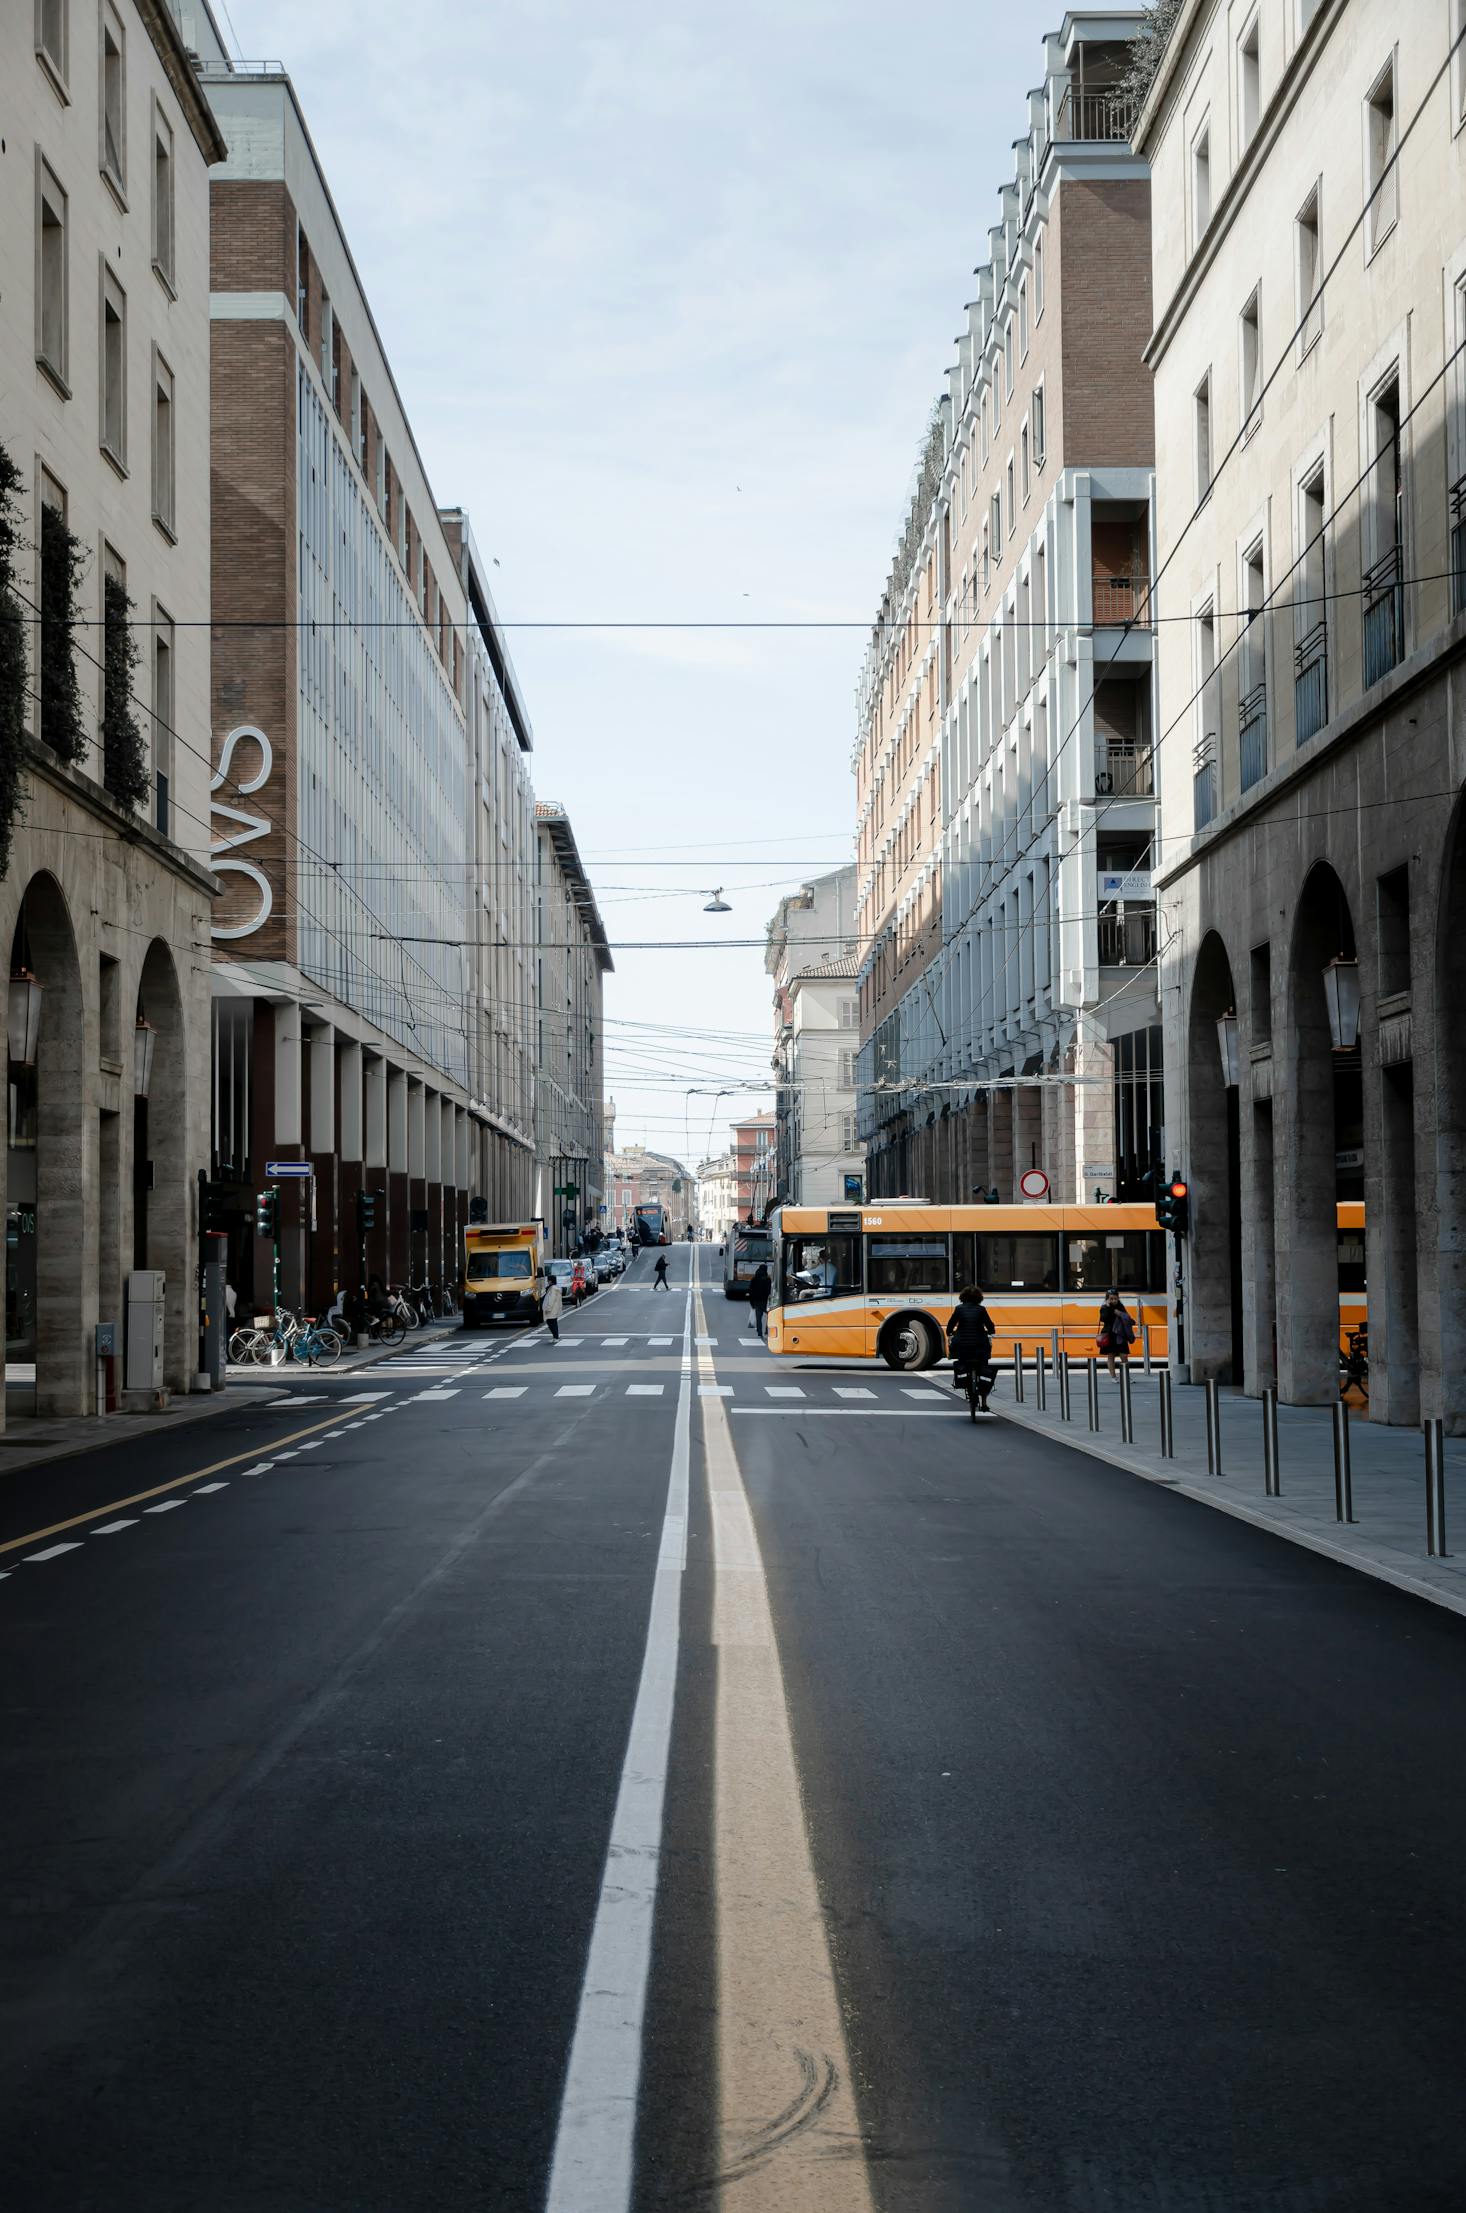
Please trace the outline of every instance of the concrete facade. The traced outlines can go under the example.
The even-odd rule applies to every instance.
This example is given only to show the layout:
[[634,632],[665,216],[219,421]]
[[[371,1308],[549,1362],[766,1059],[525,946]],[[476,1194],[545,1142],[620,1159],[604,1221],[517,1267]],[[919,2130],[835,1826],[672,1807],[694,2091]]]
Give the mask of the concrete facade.
[[[19,810],[0,905],[12,973],[41,987],[35,1056],[12,1029],[8,1146],[1,1157],[7,1229],[7,1402],[15,1415],[77,1416],[99,1411],[97,1326],[116,1325],[118,1384],[122,1381],[126,1279],[135,1267],[166,1275],[162,1384],[186,1391],[199,1366],[197,1173],[208,1160],[208,920],[215,883],[208,870],[209,513],[208,172],[224,151],[172,17],[152,0],[108,0],[46,11],[15,5],[0,15],[0,69],[7,105],[0,232],[0,441],[18,469],[16,611],[29,639],[29,701],[19,769]],[[72,535],[80,579],[68,606],[42,550],[62,522]],[[73,741],[58,752],[56,666],[68,658],[78,683],[80,719]],[[129,718],[134,731],[125,769],[116,734]],[[128,636],[137,654],[130,671],[115,651]]]
[[699,1221],[698,1182],[680,1161],[635,1143],[607,1153],[605,1161],[605,1186],[608,1196],[608,1211],[605,1224],[634,1235],[635,1209],[639,1204],[659,1203],[665,1208],[673,1240],[684,1239],[689,1226],[696,1227]]
[[601,918],[564,808],[553,802],[536,802],[537,999],[536,1132],[543,1191],[542,1206],[554,1254],[570,1253],[586,1232],[605,1228],[604,1032],[603,979],[614,967]]
[[774,1070],[778,1088],[776,1198],[791,1203],[837,1203],[845,1197],[845,1177],[864,1175],[864,1155],[856,1133],[855,1066],[859,1035],[859,1008],[854,911],[856,869],[852,864],[812,880],[782,902],[768,926],[764,968],[774,982]]
[[778,1119],[773,1112],[762,1112],[732,1126],[737,1219],[763,1223],[777,1195],[778,1154]]
[[[921,832],[922,868],[898,900],[897,992],[883,1007],[871,998],[879,949],[863,940],[860,1112],[872,1197],[906,1192],[959,1201],[993,1188],[1010,1201],[1024,1169],[1043,1168],[1058,1199],[1149,1196],[1159,1135],[1161,1050],[1151,869],[1156,813],[1151,575],[1154,430],[1142,349],[1149,330],[1150,180],[1111,96],[1135,15],[1071,13],[1045,43],[1043,82],[1034,92],[948,379],[907,544],[919,540],[937,589],[924,647],[931,805],[909,792],[873,847],[886,759],[910,740],[884,735],[881,708],[906,631],[891,632],[889,587],[867,661],[865,724],[856,762],[864,888]],[[938,944],[920,922],[926,886],[935,887]]]
[[722,1242],[737,1217],[737,1189],[734,1155],[731,1151],[710,1157],[699,1164],[697,1175],[697,1221],[704,1235]]
[[[1438,1413],[1466,1428],[1466,1080],[1459,1018],[1466,891],[1460,698],[1466,633],[1466,104],[1457,10],[1332,0],[1308,9],[1262,0],[1254,33],[1218,4],[1183,6],[1137,131],[1155,174],[1153,365],[1160,436],[1158,535],[1168,624],[1161,679],[1164,868],[1160,876],[1169,1154],[1193,1188],[1181,1320],[1188,1369],[1320,1405],[1336,1396],[1340,1297],[1363,1273],[1336,1233],[1339,1200],[1365,1200],[1372,1418],[1400,1424]],[[1235,1061],[1223,1060],[1217,1024],[1235,1018]]]

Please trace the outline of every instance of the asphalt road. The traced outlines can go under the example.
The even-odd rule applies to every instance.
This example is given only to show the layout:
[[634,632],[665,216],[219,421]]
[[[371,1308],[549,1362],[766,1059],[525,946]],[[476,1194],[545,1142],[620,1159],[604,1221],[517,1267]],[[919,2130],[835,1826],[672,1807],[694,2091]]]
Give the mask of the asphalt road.
[[[302,1378],[287,1402],[0,1481],[0,1896],[0,2170],[7,2207],[195,2213],[411,2213],[417,2209],[745,2207],[767,2213],[1428,2213],[1466,2203],[1462,2076],[1465,1631],[1456,1618],[1000,1421],[976,1430],[929,1382],[773,1363],[714,1283],[699,1317],[679,1250],[670,1294],[650,1289],[650,1263],[543,1335],[455,1336],[338,1381]],[[616,2181],[617,2069],[632,2064],[632,2186]],[[654,1848],[606,1853],[652,1807]],[[774,1684],[794,1760],[787,1778],[765,1698]],[[686,1440],[686,1529],[676,1511],[680,1432]]]

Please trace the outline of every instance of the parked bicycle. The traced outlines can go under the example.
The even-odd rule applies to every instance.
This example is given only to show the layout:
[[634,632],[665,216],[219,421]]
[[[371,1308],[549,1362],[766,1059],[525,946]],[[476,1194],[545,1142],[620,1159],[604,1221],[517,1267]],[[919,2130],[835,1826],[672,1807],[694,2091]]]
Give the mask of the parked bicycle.
[[289,1357],[312,1366],[331,1364],[339,1357],[343,1349],[342,1337],[334,1330],[314,1318],[309,1318],[296,1327],[289,1344]]

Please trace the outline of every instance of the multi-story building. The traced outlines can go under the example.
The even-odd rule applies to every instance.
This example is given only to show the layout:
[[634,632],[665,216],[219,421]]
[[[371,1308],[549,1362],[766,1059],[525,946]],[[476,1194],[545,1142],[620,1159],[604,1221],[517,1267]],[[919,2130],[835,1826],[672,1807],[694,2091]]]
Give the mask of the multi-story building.
[[854,922],[855,867],[850,865],[813,880],[782,901],[768,927],[765,966],[774,983],[776,1110],[775,1199],[797,1204],[835,1203],[863,1194],[863,1154],[856,1132],[855,1066],[859,1028]]
[[737,1219],[762,1223],[775,1202],[777,1191],[778,1153],[777,1116],[772,1112],[761,1112],[732,1126],[735,1187]]
[[555,1253],[569,1252],[587,1231],[602,1227],[604,1155],[603,1088],[603,977],[614,967],[601,918],[564,807],[540,800],[534,807],[537,841],[536,868],[536,1135],[543,1186],[542,1203]]
[[720,1155],[709,1157],[699,1164],[697,1175],[697,1217],[699,1226],[704,1236],[723,1241],[737,1218],[737,1187],[734,1156],[731,1150]]
[[[1134,109],[1117,93],[1136,14],[1071,12],[1045,42],[1043,83],[1035,90],[934,426],[921,484],[866,661],[857,781],[866,912],[879,912],[882,883],[898,903],[894,941],[867,934],[862,959],[862,1115],[873,1195],[909,1191],[956,1199],[994,1188],[1011,1199],[1022,1171],[1042,1167],[1057,1198],[1149,1194],[1161,1122],[1161,1037],[1154,964],[1153,849],[1152,397],[1140,355],[1149,329],[1149,175],[1127,140]],[[895,958],[894,988],[881,994],[882,959]]]
[[209,737],[209,169],[225,151],[171,14],[142,0],[19,0],[0,12],[0,80],[5,86],[4,216],[0,216],[0,634],[0,713],[5,733],[0,790],[0,921],[10,953],[8,1142],[5,1155],[7,1401],[12,1412],[73,1416],[97,1411],[99,1329],[115,1331],[119,1356],[130,1271],[164,1273],[163,1384],[185,1390],[198,1369],[197,1176],[208,1155]]
[[626,1231],[634,1230],[636,1206],[658,1202],[665,1208],[672,1237],[684,1238],[690,1225],[695,1227],[699,1219],[697,1183],[680,1161],[634,1144],[607,1153],[605,1169],[610,1225]]
[[535,1121],[537,841],[529,764],[533,741],[528,714],[469,523],[461,510],[441,517],[467,601],[467,688],[469,799],[477,896],[469,943],[472,990],[468,1025],[470,1116],[477,1127],[475,1185],[492,1221],[511,1220],[533,1208],[536,1176]]
[[1466,1027],[1460,1018],[1466,887],[1460,709],[1466,617],[1466,79],[1460,6],[1392,7],[1384,0],[1266,0],[1248,9],[1184,0],[1135,132],[1155,175],[1153,368],[1158,426],[1163,787],[1162,974],[1167,1027],[1168,1161],[1191,1180],[1191,1225],[1177,1329],[1193,1377],[1224,1375],[1299,1403],[1337,1400],[1340,1291],[1364,1284],[1365,1239],[1339,1233],[1339,1203],[1365,1201],[1371,1417],[1404,1424],[1437,1413],[1466,1429]]
[[[457,1272],[461,1228],[480,1167],[469,1085],[475,915],[464,585],[291,82],[277,64],[237,71],[215,38],[200,70],[230,153],[212,183],[214,866],[226,887],[215,911],[215,1172],[233,1223],[235,1281],[268,1304],[273,1266],[282,1299],[320,1305],[361,1271],[451,1279]],[[282,1184],[276,1250],[255,1234],[249,1213],[272,1160],[310,1162],[312,1181]]]

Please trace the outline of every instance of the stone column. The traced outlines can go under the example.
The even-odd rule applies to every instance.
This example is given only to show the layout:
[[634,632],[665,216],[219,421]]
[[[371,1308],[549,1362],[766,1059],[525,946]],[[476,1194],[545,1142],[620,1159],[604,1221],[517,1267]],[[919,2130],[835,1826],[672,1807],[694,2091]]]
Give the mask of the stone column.
[[1279,1396],[1287,1403],[1329,1405],[1338,1395],[1338,1299],[1333,1077],[1327,1032],[1314,1025],[1304,1031],[1288,1022],[1274,1036],[1275,1179]]

